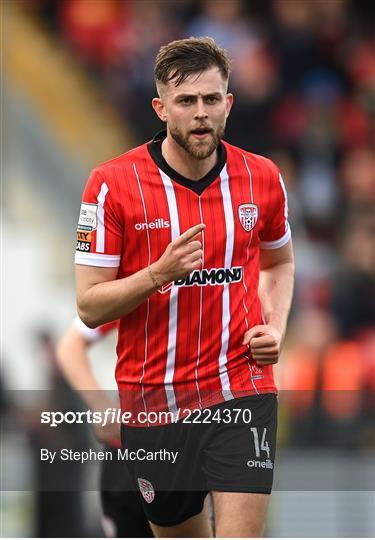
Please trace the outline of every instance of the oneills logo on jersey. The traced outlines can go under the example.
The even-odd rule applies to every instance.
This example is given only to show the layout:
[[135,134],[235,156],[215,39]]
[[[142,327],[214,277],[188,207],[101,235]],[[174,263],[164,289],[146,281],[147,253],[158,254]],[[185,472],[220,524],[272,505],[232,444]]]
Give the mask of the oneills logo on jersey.
[[239,205],[238,210],[238,215],[240,222],[242,226],[246,232],[250,232],[255,226],[257,222],[258,218],[258,208],[256,204],[249,203]]
[[221,285],[225,283],[230,283],[242,281],[243,267],[233,267],[231,268],[219,268],[196,270],[184,279],[178,280],[173,283],[177,286],[192,286],[196,285],[200,286],[213,285]]
[[146,222],[134,224],[134,228],[137,230],[142,230],[168,228],[170,227],[170,223],[169,221],[164,219],[165,218],[159,218],[154,221],[149,223]]
[[79,219],[78,224],[78,230],[89,231],[94,231],[97,227],[97,211],[98,205],[89,203],[82,203],[81,206]]
[[144,499],[148,504],[152,503],[155,497],[155,492],[151,482],[141,478],[137,479],[139,487],[139,488]]

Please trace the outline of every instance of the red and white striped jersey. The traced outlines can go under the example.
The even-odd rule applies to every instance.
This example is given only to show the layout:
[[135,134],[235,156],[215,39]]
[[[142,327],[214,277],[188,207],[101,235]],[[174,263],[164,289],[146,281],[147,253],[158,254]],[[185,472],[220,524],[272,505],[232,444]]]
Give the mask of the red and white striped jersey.
[[284,185],[278,169],[272,161],[223,142],[220,146],[218,163],[204,178],[196,182],[185,178],[169,167],[161,155],[161,134],[153,140],[97,167],[91,174],[84,192],[78,227],[76,263],[101,267],[118,267],[118,279],[127,277],[159,259],[169,243],[189,228],[199,223],[206,225],[202,238],[203,244],[203,265],[185,278],[165,286],[137,308],[120,320],[116,375],[123,410],[140,411],[169,411],[180,414],[182,409],[207,407],[238,397],[257,393],[276,392],[271,366],[257,367],[247,347],[241,344],[247,329],[262,323],[262,311],[258,293],[260,249],[274,249],[285,245],[291,237],[287,217],[287,200]]

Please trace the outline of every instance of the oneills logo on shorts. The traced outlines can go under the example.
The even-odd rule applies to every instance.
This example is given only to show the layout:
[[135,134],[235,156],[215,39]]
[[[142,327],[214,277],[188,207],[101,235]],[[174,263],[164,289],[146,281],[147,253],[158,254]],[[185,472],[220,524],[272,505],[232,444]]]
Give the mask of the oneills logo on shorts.
[[269,459],[265,460],[267,461],[251,460],[247,461],[247,466],[251,468],[258,468],[273,469],[273,464],[271,460]]
[[148,504],[152,503],[155,497],[155,492],[151,482],[141,478],[137,479],[139,487],[139,488],[143,497]]
[[249,203],[239,205],[238,210],[238,214],[239,220],[242,226],[246,232],[250,232],[255,226],[257,222],[258,218],[258,208],[256,204]]

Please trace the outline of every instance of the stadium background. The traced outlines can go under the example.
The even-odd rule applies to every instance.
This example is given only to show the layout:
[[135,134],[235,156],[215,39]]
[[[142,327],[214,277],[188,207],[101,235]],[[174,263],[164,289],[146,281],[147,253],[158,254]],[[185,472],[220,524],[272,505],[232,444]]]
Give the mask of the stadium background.
[[[296,293],[288,336],[278,376],[281,392],[279,486],[272,499],[267,536],[374,536],[374,393],[375,389],[374,248],[375,157],[374,152],[375,69],[373,2],[365,0],[152,0],[3,0],[1,24],[2,42],[2,322],[1,387],[2,451],[1,536],[53,536],[53,526],[64,536],[100,535],[97,492],[87,491],[82,477],[82,495],[62,496],[59,504],[48,506],[48,494],[38,493],[38,473],[33,445],[39,435],[38,417],[33,413],[46,395],[40,390],[55,389],[49,396],[70,395],[60,379],[54,357],[54,341],[68,327],[74,313],[73,254],[80,195],[90,169],[97,164],[151,138],[160,127],[148,103],[154,95],[153,62],[158,46],[178,37],[210,35],[227,48],[233,59],[231,87],[236,99],[225,137],[233,143],[276,160],[281,169],[288,189],[297,267]],[[108,388],[113,388],[114,342],[110,340],[94,350],[95,369]],[[34,489],[25,490],[25,477]]]

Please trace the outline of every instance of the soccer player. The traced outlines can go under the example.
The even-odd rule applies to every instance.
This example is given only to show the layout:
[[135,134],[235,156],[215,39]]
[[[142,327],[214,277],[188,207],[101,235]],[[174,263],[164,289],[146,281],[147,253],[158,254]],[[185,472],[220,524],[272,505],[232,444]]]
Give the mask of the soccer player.
[[[95,424],[97,438],[106,444],[106,451],[111,451],[113,459],[102,462],[101,479],[101,500],[103,512],[102,525],[107,536],[125,538],[154,537],[143,510],[140,497],[131,490],[131,482],[128,471],[123,462],[117,460],[117,450],[120,438],[120,431],[118,423],[108,423],[107,425]],[[97,380],[93,372],[88,355],[88,350],[90,346],[117,328],[117,321],[100,326],[94,330],[88,327],[77,317],[73,324],[60,339],[57,345],[57,357],[60,368],[70,384],[81,396],[84,402],[93,410],[104,411],[108,408],[118,408],[117,403],[111,401],[107,394]]]
[[[143,497],[144,508],[156,537],[212,536],[204,504],[206,494],[212,492],[217,537],[250,537],[262,535],[273,476],[275,449],[277,402],[272,366],[279,358],[292,297],[294,266],[284,184],[277,166],[267,158],[237,148],[222,139],[234,96],[228,92],[229,62],[226,52],[210,38],[188,38],[162,46],[156,58],[155,76],[158,95],[151,104],[167,128],[153,140],[93,169],[84,192],[79,220],[76,259],[77,301],[80,317],[90,328],[120,318],[116,374],[122,409],[133,414],[131,422],[122,425],[122,439],[127,448],[147,450],[156,460],[137,459],[131,462],[133,478]],[[170,457],[175,449],[179,453],[173,464]]]

